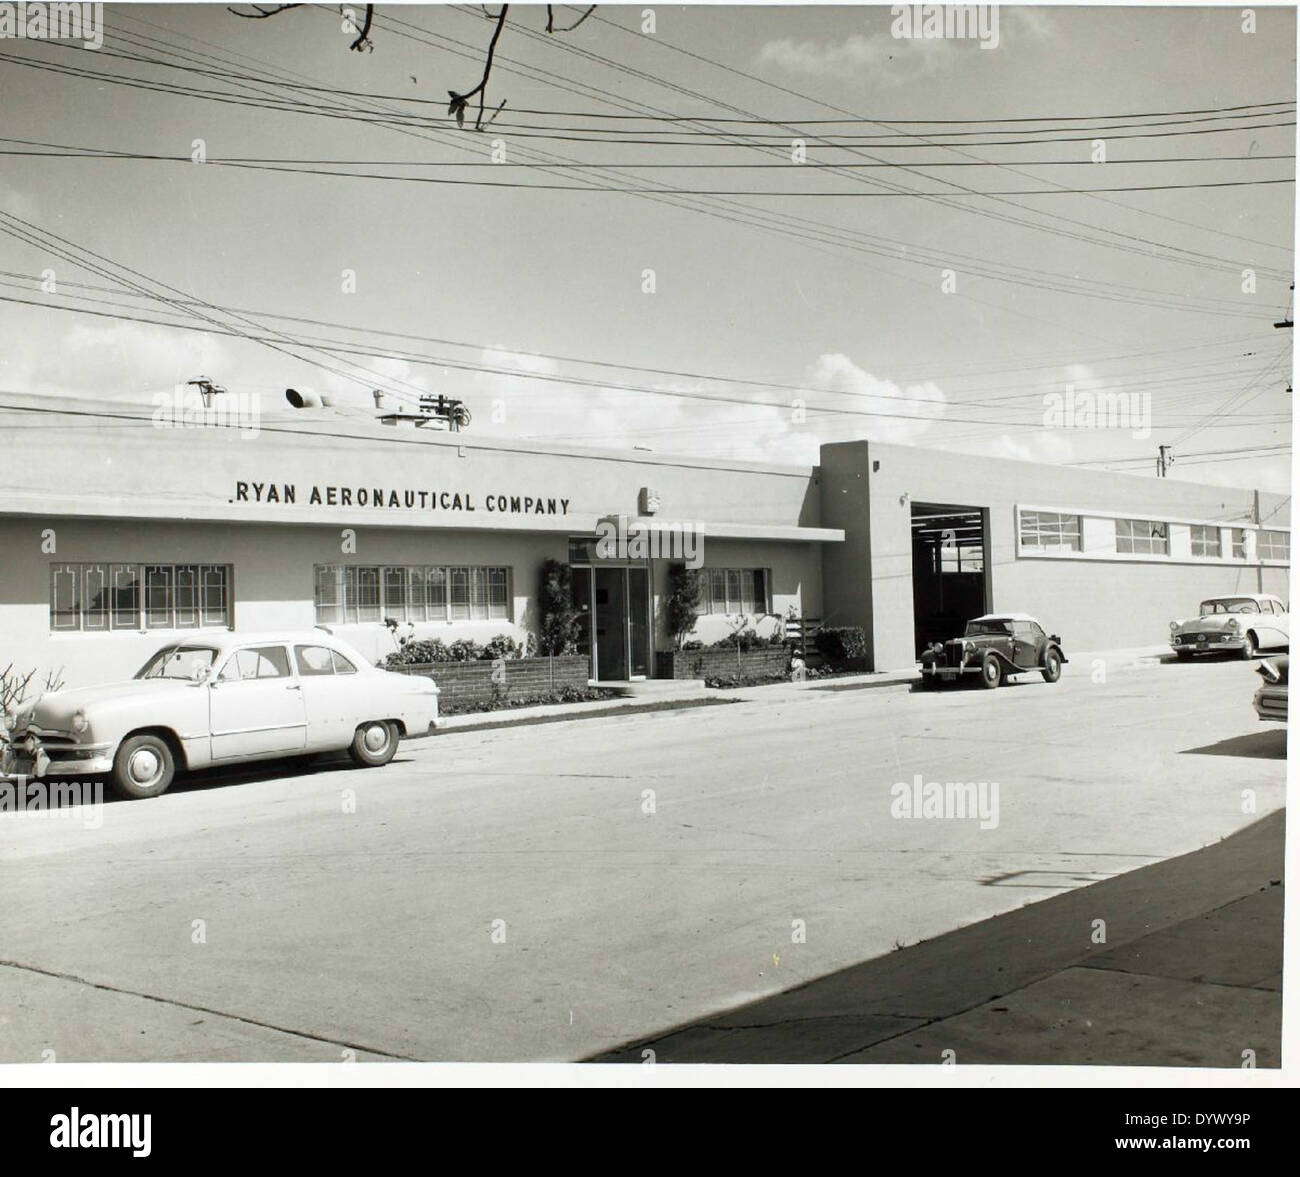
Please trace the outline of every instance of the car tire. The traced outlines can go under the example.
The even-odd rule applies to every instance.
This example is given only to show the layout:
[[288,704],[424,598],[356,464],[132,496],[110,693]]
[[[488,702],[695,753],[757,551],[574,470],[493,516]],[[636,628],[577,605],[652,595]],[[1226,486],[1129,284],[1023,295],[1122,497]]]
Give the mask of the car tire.
[[166,791],[174,778],[175,760],[171,749],[165,740],[154,734],[146,733],[129,737],[121,743],[114,758],[111,780],[116,791],[129,799],[142,799],[159,796]]
[[1062,671],[1062,665],[1060,653],[1053,647],[1049,647],[1044,653],[1044,665],[1041,672],[1044,680],[1049,683],[1055,683],[1060,679]]
[[1258,656],[1258,649],[1255,635],[1252,631],[1248,631],[1245,636],[1243,645],[1240,654],[1241,660],[1251,660]]
[[392,760],[396,752],[400,737],[396,724],[390,721],[370,721],[359,726],[348,749],[349,758],[360,767],[378,767],[386,764]]
[[1001,685],[1003,678],[1003,669],[1001,663],[997,657],[991,653],[986,654],[981,664],[980,675],[981,686],[986,689],[996,689]]
[[1174,652],[1179,661],[1187,662],[1192,660],[1193,656],[1192,651],[1182,650],[1178,650]]

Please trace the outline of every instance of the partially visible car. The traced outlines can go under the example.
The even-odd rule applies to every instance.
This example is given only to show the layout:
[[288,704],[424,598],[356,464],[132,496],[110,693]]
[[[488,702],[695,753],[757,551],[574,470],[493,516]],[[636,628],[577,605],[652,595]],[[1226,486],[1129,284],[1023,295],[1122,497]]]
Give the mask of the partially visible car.
[[1254,695],[1253,704],[1260,720],[1287,723],[1289,656],[1282,656],[1274,659],[1262,659],[1256,669],[1265,681]]
[[1263,651],[1289,651],[1289,616],[1285,603],[1271,594],[1234,593],[1205,599],[1200,604],[1196,618],[1174,620],[1170,624],[1170,646],[1180,660],[1189,660],[1197,654],[1234,652],[1244,659],[1254,658]]
[[342,640],[317,630],[282,634],[202,633],[176,640],[158,650],[130,681],[49,693],[5,719],[0,739],[0,776],[62,777],[108,773],[117,791],[130,798],[156,797],[166,791],[177,771],[326,752],[345,751],[358,766],[373,767],[390,762],[401,738],[426,735],[437,722],[438,687],[431,679],[378,669]]
[[997,688],[1008,677],[1037,671],[1049,684],[1058,681],[1067,659],[1062,650],[1060,637],[1048,634],[1035,618],[1025,614],[1006,613],[981,616],[968,622],[963,636],[928,646],[921,654],[922,686],[931,687],[965,677],[976,678],[987,689]]

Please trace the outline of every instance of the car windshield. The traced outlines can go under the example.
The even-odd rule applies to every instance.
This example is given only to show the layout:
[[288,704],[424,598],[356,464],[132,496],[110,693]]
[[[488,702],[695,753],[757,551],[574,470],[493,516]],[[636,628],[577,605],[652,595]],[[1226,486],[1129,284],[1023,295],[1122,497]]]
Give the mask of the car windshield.
[[137,679],[159,678],[192,680],[199,669],[212,666],[218,650],[212,647],[183,645],[165,647],[150,658],[136,675]]
[[1201,616],[1230,613],[1256,613],[1260,611],[1258,603],[1254,600],[1249,598],[1220,598],[1206,600],[1201,603],[1200,610]]
[[982,619],[968,622],[966,627],[965,636],[1002,635],[1009,635],[1012,631],[1012,621],[1004,619]]

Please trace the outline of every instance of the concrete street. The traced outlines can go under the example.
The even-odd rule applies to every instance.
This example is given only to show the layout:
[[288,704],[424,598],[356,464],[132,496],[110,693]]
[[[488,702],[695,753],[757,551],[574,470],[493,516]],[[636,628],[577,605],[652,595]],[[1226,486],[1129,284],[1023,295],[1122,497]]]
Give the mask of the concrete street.
[[[999,690],[824,689],[820,684],[752,689],[733,705],[444,734],[405,745],[389,768],[362,772],[341,764],[264,766],[182,780],[157,801],[107,803],[93,829],[82,812],[0,815],[0,1061],[184,1060],[337,1060],[344,1057],[434,1060],[564,1060],[590,1057],[759,1000],[988,918],[1215,843],[1283,805],[1286,732],[1258,721],[1249,701],[1260,679],[1247,662],[1168,663],[1117,656],[1074,659],[1056,686],[1028,676]],[[921,781],[997,784],[997,827],[967,818],[893,818],[891,787]],[[1145,931],[1143,909],[1100,888],[1053,935],[1088,942],[1094,919],[1105,920],[1111,945]]]

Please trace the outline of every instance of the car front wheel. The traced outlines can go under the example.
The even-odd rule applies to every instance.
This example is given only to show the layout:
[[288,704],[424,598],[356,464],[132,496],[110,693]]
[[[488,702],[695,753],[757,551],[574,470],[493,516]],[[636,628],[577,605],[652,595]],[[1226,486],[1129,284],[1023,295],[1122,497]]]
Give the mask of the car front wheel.
[[1255,636],[1251,631],[1246,633],[1240,655],[1243,660],[1249,660],[1255,658],[1258,652]]
[[995,655],[987,654],[981,665],[980,677],[981,685],[986,689],[995,689],[1000,686],[1003,676],[1002,665]]
[[1045,653],[1042,671],[1042,676],[1047,683],[1054,683],[1060,679],[1062,667],[1060,653],[1053,648],[1049,648]]
[[117,791],[128,798],[141,799],[159,796],[168,789],[174,777],[175,763],[171,749],[161,737],[149,733],[130,737],[122,742],[114,758],[112,780]]
[[371,721],[358,726],[348,750],[349,757],[358,765],[364,767],[376,767],[384,765],[393,759],[399,742],[399,735],[396,725],[389,721]]

